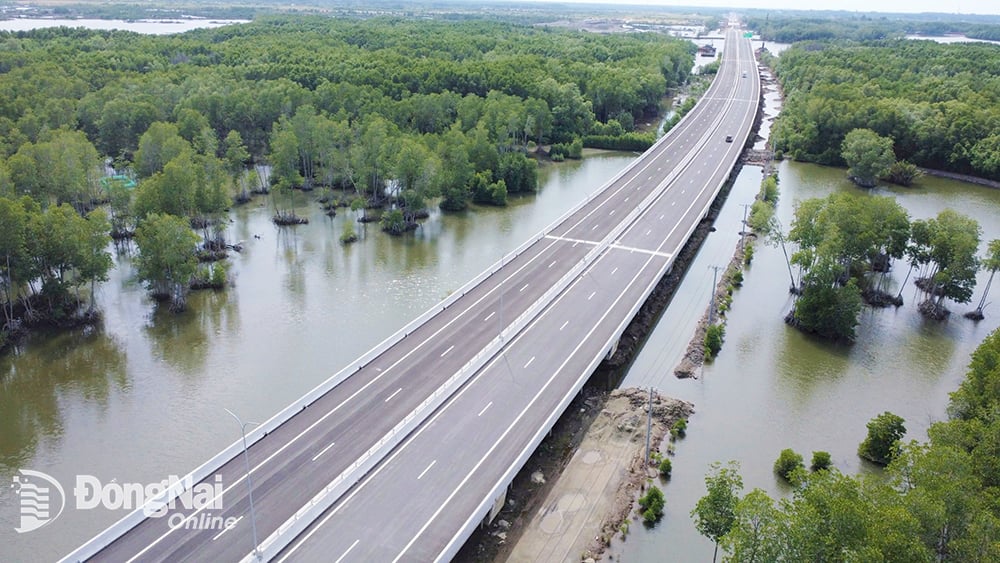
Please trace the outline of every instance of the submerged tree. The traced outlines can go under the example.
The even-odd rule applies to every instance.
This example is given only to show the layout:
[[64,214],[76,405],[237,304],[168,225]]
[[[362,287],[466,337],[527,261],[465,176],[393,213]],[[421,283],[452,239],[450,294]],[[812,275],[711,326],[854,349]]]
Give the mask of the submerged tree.
[[922,269],[922,274],[915,282],[928,296],[919,306],[922,313],[933,318],[944,318],[948,313],[942,302],[947,298],[959,303],[968,303],[971,299],[975,285],[978,268],[977,252],[980,241],[981,229],[977,221],[947,208],[940,212],[936,218],[914,222],[911,235],[911,245],[908,251],[912,261]]
[[982,261],[982,267],[990,272],[990,274],[982,295],[975,311],[967,314],[970,318],[979,319],[984,319],[983,310],[987,303],[987,300],[995,274],[1000,268],[1000,239],[995,239],[989,243],[986,256]]
[[197,252],[198,237],[190,228],[187,220],[170,215],[153,213],[145,218],[137,229],[135,238],[139,249],[139,255],[136,260],[139,280],[144,281],[154,298],[163,301],[170,300],[171,310],[182,310],[186,304],[186,296],[193,276],[198,267]]
[[894,199],[886,197],[860,196],[845,192],[833,194],[825,199],[812,199],[801,202],[797,208],[788,239],[798,244],[799,249],[792,255],[791,262],[796,264],[804,271],[799,298],[788,321],[801,328],[828,338],[852,340],[864,297],[872,305],[902,304],[900,300],[885,292],[886,274],[891,268],[893,259],[904,257],[910,229],[907,213]]

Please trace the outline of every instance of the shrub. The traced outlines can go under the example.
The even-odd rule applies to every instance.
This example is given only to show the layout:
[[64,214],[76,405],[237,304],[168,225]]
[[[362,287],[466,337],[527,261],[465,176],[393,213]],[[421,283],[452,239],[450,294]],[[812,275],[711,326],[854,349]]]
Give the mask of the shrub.
[[652,525],[662,517],[665,504],[665,499],[662,490],[655,485],[651,485],[646,494],[640,498],[638,502],[642,510],[643,521],[648,525]]
[[906,431],[903,418],[887,411],[872,419],[867,425],[868,435],[859,446],[858,455],[879,465],[887,465],[896,455],[899,440],[904,436]]
[[583,146],[589,148],[626,151],[644,152],[653,145],[656,140],[655,134],[631,132],[619,136],[603,135],[587,135],[583,140]]
[[682,438],[686,435],[686,431],[687,423],[686,419],[680,419],[675,422],[670,431],[671,439]]
[[356,233],[353,220],[348,219],[344,221],[344,224],[340,238],[340,241],[345,244],[352,243],[358,240],[358,237]]
[[782,450],[774,465],[774,472],[787,481],[794,484],[796,479],[795,473],[804,469],[803,457],[789,448]]
[[210,283],[213,288],[224,288],[228,281],[229,264],[225,262],[220,262],[213,265],[211,271]]
[[765,234],[769,232],[771,228],[772,220],[774,216],[774,207],[768,203],[762,200],[755,200],[751,207],[747,223],[748,226],[752,232]]
[[829,469],[832,465],[830,452],[820,451],[813,452],[810,469],[814,472]]
[[746,244],[744,252],[744,265],[750,265],[752,261],[754,252],[754,246],[751,244]]
[[738,287],[741,286],[744,281],[744,275],[741,270],[737,270],[731,275],[732,286]]
[[773,174],[768,176],[762,181],[761,185],[762,199],[772,205],[776,203],[779,196],[778,179],[776,175]]
[[706,355],[709,359],[715,358],[721,349],[724,337],[724,326],[719,324],[715,324],[708,327],[705,334],[704,343]]
[[896,161],[890,168],[888,177],[889,181],[902,186],[911,186],[916,179],[921,175],[919,168],[913,164],[906,161]]
[[383,215],[381,222],[382,229],[388,233],[398,235],[404,233],[406,230],[406,222],[403,213],[400,209],[393,209]]
[[660,461],[658,468],[660,476],[665,479],[669,479],[671,475],[672,469],[672,461],[667,457],[663,457]]

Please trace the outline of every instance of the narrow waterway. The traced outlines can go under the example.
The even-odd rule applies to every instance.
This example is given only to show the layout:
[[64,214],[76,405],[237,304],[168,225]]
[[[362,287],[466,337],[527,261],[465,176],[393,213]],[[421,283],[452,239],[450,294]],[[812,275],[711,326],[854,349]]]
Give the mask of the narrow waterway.
[[[265,420],[531,237],[621,170],[635,157],[624,153],[605,153],[540,168],[541,191],[535,196],[512,199],[508,208],[483,208],[460,214],[433,213],[414,235],[396,238],[381,233],[376,225],[360,228],[361,241],[347,247],[338,242],[344,220],[355,220],[347,209],[331,220],[301,194],[299,211],[310,218],[310,225],[278,230],[270,223],[271,209],[263,198],[233,211],[229,237],[247,242],[244,252],[232,257],[235,286],[225,292],[195,292],[182,315],[157,312],[134,277],[127,256],[120,256],[109,281],[100,287],[98,300],[105,317],[103,328],[32,339],[17,354],[0,357],[0,482],[9,483],[19,468],[43,471],[58,479],[69,497],[77,474],[95,475],[104,483],[148,483],[188,472],[239,437],[239,428],[223,409],[229,408],[248,421]],[[75,510],[71,502],[57,520],[33,533],[17,534],[18,500],[9,486],[0,487],[0,561],[38,561],[58,558],[122,516],[123,511]]]
[[[925,321],[916,309],[917,297],[911,282],[904,290],[904,307],[864,311],[854,345],[831,345],[806,336],[782,322],[791,305],[787,270],[780,249],[758,244],[743,287],[735,293],[721,356],[705,367],[698,380],[677,380],[671,372],[690,337],[694,319],[706,309],[711,281],[710,264],[726,264],[738,239],[737,226],[742,215],[743,184],[760,182],[760,168],[745,167],[711,237],[691,267],[686,280],[627,375],[623,385],[654,386],[668,395],[695,403],[686,438],[677,443],[672,478],[664,487],[667,501],[665,519],[651,530],[635,524],[624,542],[616,538],[611,552],[621,561],[709,561],[714,545],[697,533],[689,514],[704,492],[704,476],[712,462],[736,460],[741,464],[746,491],[759,487],[775,496],[788,492],[771,470],[780,450],[791,447],[807,458],[817,449],[831,452],[836,467],[843,472],[878,471],[856,456],[857,446],[866,434],[866,422],[886,409],[906,418],[907,439],[924,440],[930,423],[945,418],[948,396],[964,377],[970,354],[990,331],[1000,326],[1000,306],[989,307],[985,321],[975,323],[960,316],[974,306],[951,304],[952,317],[943,323]],[[977,219],[983,228],[983,244],[1000,237],[1000,191],[944,179],[924,177],[915,188],[879,187],[873,194],[895,196],[914,218],[929,218],[948,207]],[[789,226],[795,202],[839,191],[861,192],[845,179],[844,170],[784,161],[779,167],[781,196],[777,214]],[[982,271],[973,301],[978,300],[988,274]],[[898,285],[905,276],[905,266],[898,266],[893,273]]]
[[241,23],[248,23],[248,20],[235,20],[192,18],[167,20],[155,20],[151,19],[135,20],[89,19],[31,18],[14,18],[0,21],[0,31],[9,31],[13,32],[55,27],[83,28],[97,30],[122,30],[151,35],[161,35],[174,34],[202,28],[212,28]]

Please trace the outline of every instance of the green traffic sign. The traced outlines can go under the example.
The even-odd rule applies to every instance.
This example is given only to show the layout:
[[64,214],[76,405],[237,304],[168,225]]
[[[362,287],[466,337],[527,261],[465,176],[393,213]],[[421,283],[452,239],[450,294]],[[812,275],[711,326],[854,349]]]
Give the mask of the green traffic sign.
[[743,36],[745,38],[751,38],[753,37],[753,33],[751,32],[745,32]]

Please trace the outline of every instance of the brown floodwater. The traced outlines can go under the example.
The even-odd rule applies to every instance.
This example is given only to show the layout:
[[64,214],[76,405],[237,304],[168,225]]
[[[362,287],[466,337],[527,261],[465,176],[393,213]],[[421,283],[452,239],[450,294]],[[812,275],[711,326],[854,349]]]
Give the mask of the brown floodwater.
[[[698,499],[705,494],[703,478],[712,462],[734,460],[740,463],[746,491],[760,487],[774,496],[789,493],[771,470],[781,449],[793,448],[808,460],[816,449],[830,452],[836,467],[847,474],[878,470],[855,455],[870,419],[888,409],[906,419],[907,439],[925,440],[929,424],[945,418],[948,396],[964,377],[971,353],[989,332],[1000,326],[1000,306],[987,307],[985,320],[977,323],[961,317],[977,303],[988,274],[982,271],[972,305],[949,304],[954,314],[944,322],[927,321],[916,311],[917,298],[911,281],[903,291],[904,307],[863,311],[854,345],[834,345],[806,336],[782,322],[792,303],[787,270],[780,249],[758,244],[742,288],[735,292],[721,355],[703,370],[698,380],[678,380],[671,375],[692,333],[695,320],[707,307],[711,277],[710,265],[727,263],[735,244],[745,196],[739,186],[760,181],[760,168],[745,168],[717,224],[719,231],[711,236],[690,269],[678,297],[674,299],[625,378],[623,385],[654,386],[667,394],[693,402],[696,407],[685,438],[676,444],[672,479],[665,485],[666,507],[665,519],[649,531],[636,522],[625,541],[615,538],[612,552],[623,561],[709,561],[714,545],[698,534],[689,515]],[[981,252],[989,240],[1000,238],[1000,190],[924,176],[914,188],[881,186],[872,193],[896,197],[913,218],[930,218],[947,206],[977,219],[983,228]],[[780,200],[777,213],[787,228],[796,202],[844,190],[866,195],[847,181],[843,170],[785,161],[780,166]],[[899,263],[892,275],[898,285],[907,272]]]

